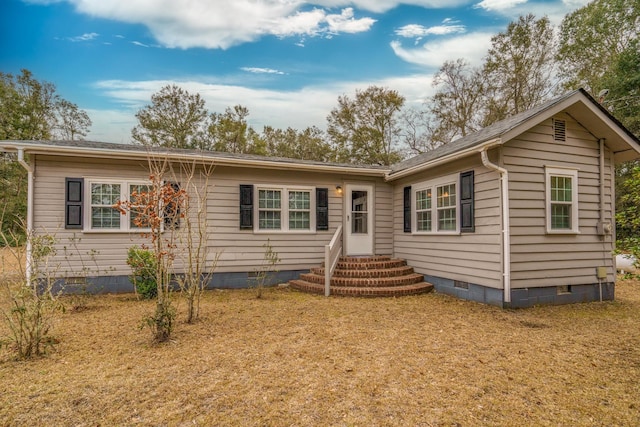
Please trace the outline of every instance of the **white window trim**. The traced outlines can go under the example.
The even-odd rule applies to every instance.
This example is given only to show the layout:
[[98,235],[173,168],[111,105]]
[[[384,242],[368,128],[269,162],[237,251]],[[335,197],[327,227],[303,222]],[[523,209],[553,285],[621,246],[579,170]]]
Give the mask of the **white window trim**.
[[150,228],[134,228],[130,227],[130,213],[128,210],[125,214],[119,213],[121,217],[120,222],[120,228],[92,228],[91,215],[92,211],[91,194],[91,190],[92,184],[120,184],[120,200],[125,201],[129,201],[129,189],[130,185],[151,185],[150,181],[134,179],[128,180],[121,180],[110,178],[85,178],[86,185],[85,186],[84,203],[83,233],[142,233],[149,232]]
[[[421,235],[460,235],[460,220],[459,216],[460,210],[460,191],[459,174],[456,173],[438,178],[433,180],[421,182],[411,186],[411,210],[412,234]],[[456,229],[439,231],[438,224],[437,188],[449,184],[455,185],[456,191],[456,202],[455,207]],[[416,195],[418,191],[426,190],[431,188],[431,225],[432,229],[429,231],[418,231],[417,216],[417,204]]]
[[[549,234],[579,234],[579,211],[578,188],[578,169],[569,168],[554,166],[545,166],[545,203],[546,233]],[[551,176],[571,177],[572,181],[571,221],[571,229],[551,229]]]
[[[254,233],[263,234],[283,233],[290,234],[316,234],[316,187],[306,186],[284,185],[256,184],[254,189],[253,212]],[[281,191],[281,229],[260,229],[259,218],[260,207],[259,206],[259,194],[260,190],[272,190]],[[289,212],[288,197],[289,191],[308,191],[310,194],[310,227],[308,230],[302,229],[289,229]]]

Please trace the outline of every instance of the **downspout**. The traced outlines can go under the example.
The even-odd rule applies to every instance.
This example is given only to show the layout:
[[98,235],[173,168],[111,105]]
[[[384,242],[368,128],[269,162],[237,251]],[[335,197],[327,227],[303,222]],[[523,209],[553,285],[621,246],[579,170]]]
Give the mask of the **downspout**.
[[32,248],[33,218],[33,200],[34,194],[33,187],[34,189],[33,180],[34,170],[32,166],[27,163],[24,157],[24,149],[19,147],[17,151],[18,157],[18,161],[28,173],[27,205],[26,232],[27,237],[26,250],[26,279],[27,285],[32,285]]
[[600,144],[600,205],[600,223],[603,224],[603,230],[602,229],[603,234],[607,234],[607,231],[611,232],[611,229],[607,230],[604,227],[606,221],[605,217],[604,194],[605,189],[604,186],[604,172],[605,174],[604,165],[604,145],[605,139],[601,137],[598,141]]
[[600,195],[600,220],[604,225],[605,219],[605,203],[604,199],[605,191],[605,181],[604,183],[605,175],[605,155],[604,151],[605,147],[605,139],[600,137],[599,142],[599,161]]
[[[603,240],[603,250],[606,245],[606,237],[607,231],[611,232],[612,225],[608,224],[608,231],[605,216],[605,199],[604,201],[605,193],[605,155],[604,151],[605,147],[605,139],[600,137],[599,142],[599,182],[600,186],[599,197],[599,205],[600,210],[599,217],[600,222],[598,228]],[[597,274],[599,286],[599,299],[601,303],[603,301],[602,280],[603,279],[602,274]],[[606,272],[603,277],[606,281]]]
[[500,173],[501,200],[502,210],[502,227],[503,225],[502,236],[503,264],[503,278],[504,302],[510,304],[511,300],[510,264],[510,229],[509,200],[508,171],[504,168],[492,163],[489,161],[487,151],[490,147],[486,146],[480,151],[483,165],[489,169],[494,170]]

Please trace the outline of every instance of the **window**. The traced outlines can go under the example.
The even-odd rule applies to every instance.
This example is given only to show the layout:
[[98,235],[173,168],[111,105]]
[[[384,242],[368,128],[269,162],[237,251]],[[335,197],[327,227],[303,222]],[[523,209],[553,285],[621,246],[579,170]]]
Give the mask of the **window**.
[[432,227],[432,211],[431,213],[432,205],[432,196],[431,189],[424,189],[416,192],[416,218],[417,216],[416,229],[418,231],[431,231]]
[[578,171],[573,169],[556,168],[548,167],[545,169],[546,187],[546,204],[547,208],[546,219],[546,227],[548,233],[579,233],[578,220]]
[[289,228],[292,230],[310,230],[311,216],[310,203],[311,195],[311,191],[289,191]]
[[109,183],[91,183],[90,189],[91,193],[91,203],[90,212],[92,229],[120,229],[121,223],[121,213],[112,207],[117,201],[122,199],[121,194],[121,184]]
[[121,231],[138,230],[146,229],[144,225],[143,211],[139,207],[133,206],[131,210],[124,215],[112,206],[121,200],[129,200],[135,203],[137,201],[145,203],[144,197],[139,198],[150,190],[151,187],[149,183],[103,180],[90,180],[87,189],[87,200],[89,200],[88,219],[85,223],[85,230]]
[[258,190],[259,222],[259,229],[264,229],[277,230],[281,229],[281,212],[282,208],[281,199],[281,190]]
[[437,201],[438,223],[438,231],[444,230],[451,231],[456,231],[456,184],[449,184],[437,187]]
[[147,228],[148,223],[148,219],[144,217],[145,214],[143,206],[148,205],[149,193],[152,189],[151,185],[147,184],[129,184],[129,195],[127,199],[139,205],[133,205],[129,213],[129,228],[133,229],[140,228]]
[[257,230],[262,231],[312,231],[315,227],[315,212],[311,208],[315,203],[315,193],[312,188],[289,187],[258,187],[256,192],[257,202]]
[[452,175],[434,181],[418,184],[413,187],[413,204],[414,208],[412,221],[414,225],[413,229],[418,233],[427,233],[431,232],[446,233],[457,233],[459,230],[459,224],[457,219],[458,207],[457,186],[458,175]]

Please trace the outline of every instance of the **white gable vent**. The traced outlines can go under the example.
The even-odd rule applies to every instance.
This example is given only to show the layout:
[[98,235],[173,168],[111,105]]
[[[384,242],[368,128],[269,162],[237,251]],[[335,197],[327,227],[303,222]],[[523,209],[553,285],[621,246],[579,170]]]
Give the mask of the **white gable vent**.
[[566,141],[566,121],[564,120],[553,119],[554,140],[557,141]]

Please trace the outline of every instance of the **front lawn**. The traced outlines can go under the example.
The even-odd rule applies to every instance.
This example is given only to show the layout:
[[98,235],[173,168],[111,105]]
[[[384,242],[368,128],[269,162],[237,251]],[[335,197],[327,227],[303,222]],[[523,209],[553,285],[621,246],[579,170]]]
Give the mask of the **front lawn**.
[[[640,425],[640,281],[619,281],[616,301],[510,311],[435,294],[395,299],[354,299],[312,296],[285,289],[269,289],[261,301],[250,291],[209,291],[203,300],[201,321],[194,325],[184,324],[184,302],[171,343],[152,346],[149,331],[139,329],[142,317],[153,312],[153,302],[138,301],[131,295],[91,297],[87,309],[59,314],[53,334],[58,341],[56,349],[44,358],[26,361],[13,361],[6,349],[0,350],[0,425],[60,426],[123,425],[339,426],[560,425]],[[7,332],[1,324],[0,336]]]

